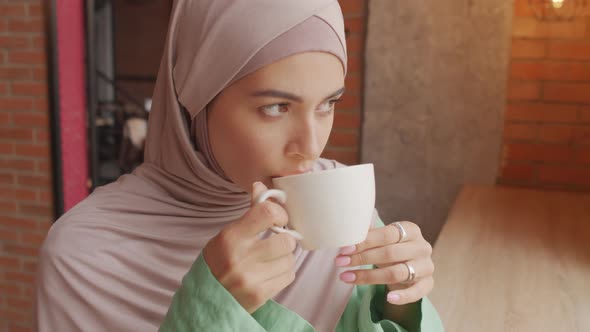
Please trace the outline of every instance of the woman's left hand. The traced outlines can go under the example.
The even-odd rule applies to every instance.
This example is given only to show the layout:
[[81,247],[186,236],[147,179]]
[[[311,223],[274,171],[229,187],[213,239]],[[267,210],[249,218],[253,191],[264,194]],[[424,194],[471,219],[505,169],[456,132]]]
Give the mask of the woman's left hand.
[[[398,305],[415,302],[426,296],[433,288],[434,282],[433,278],[434,266],[431,256],[433,247],[424,239],[418,226],[411,222],[403,221],[399,223],[407,235],[402,239],[402,233],[399,228],[392,224],[379,228],[372,228],[369,232],[365,241],[354,246],[342,248],[335,262],[337,266],[345,267],[350,266],[377,265],[376,269],[363,269],[344,272],[340,276],[340,280],[354,284],[386,284],[390,292],[387,297],[388,302]],[[415,276],[411,277],[411,270],[415,271]]]

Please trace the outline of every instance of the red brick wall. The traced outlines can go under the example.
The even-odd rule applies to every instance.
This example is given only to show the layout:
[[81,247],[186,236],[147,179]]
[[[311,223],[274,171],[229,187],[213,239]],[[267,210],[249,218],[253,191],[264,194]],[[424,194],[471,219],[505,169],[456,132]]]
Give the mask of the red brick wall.
[[2,0],[0,4],[0,331],[27,331],[30,323],[34,277],[37,249],[42,241],[52,218],[52,197],[48,119],[45,47],[42,0]]
[[499,176],[499,182],[546,188],[553,188],[571,190],[590,190],[590,16],[584,14],[569,22],[544,22],[537,20],[528,5],[528,0],[516,0],[512,36],[511,62],[509,70],[507,102],[505,121],[503,164]]
[[364,54],[367,4],[367,0],[339,0],[345,19],[345,28],[347,32],[348,66],[348,72],[345,84],[346,91],[342,98],[341,102],[336,105],[336,111],[332,133],[323,157],[335,159],[346,164],[355,164],[359,162],[360,144],[360,129],[363,83]]

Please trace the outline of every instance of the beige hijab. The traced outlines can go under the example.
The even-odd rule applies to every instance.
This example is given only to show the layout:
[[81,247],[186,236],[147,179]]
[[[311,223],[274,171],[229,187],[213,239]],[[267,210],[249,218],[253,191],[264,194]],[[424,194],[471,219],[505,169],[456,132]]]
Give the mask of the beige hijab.
[[[214,159],[207,147],[207,137],[197,138],[198,153],[189,131],[199,132],[199,114],[214,97],[230,83],[266,64],[267,60],[277,56],[262,56],[265,46],[312,17],[318,18],[331,28],[341,43],[341,53],[345,64],[345,45],[342,15],[337,0],[177,0],[173,8],[168,35],[155,89],[146,144],[145,163],[116,182],[98,189],[54,224],[40,252],[37,287],[36,322],[39,331],[155,331],[163,320],[175,291],[180,287],[181,281],[207,242],[225,226],[241,217],[250,206],[250,196],[226,178],[212,164]],[[352,287],[338,280],[341,269],[335,268],[333,262],[337,249],[308,252],[298,248],[296,254],[297,279],[273,299],[303,317],[319,331],[332,331],[337,324],[351,295]],[[318,160],[314,170],[338,167],[335,161]],[[190,115],[191,125],[184,119],[185,108]]]

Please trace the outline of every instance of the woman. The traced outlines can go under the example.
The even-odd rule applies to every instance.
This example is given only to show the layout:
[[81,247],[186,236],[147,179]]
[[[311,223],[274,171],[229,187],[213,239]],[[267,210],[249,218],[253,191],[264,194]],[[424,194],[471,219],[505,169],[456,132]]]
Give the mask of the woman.
[[[272,177],[338,167],[337,162],[319,159],[331,131],[335,102],[343,92],[346,62],[343,20],[337,0],[272,0],[178,0],[174,5],[166,45],[155,90],[146,144],[145,162],[131,174],[96,191],[55,223],[41,251],[37,299],[38,330],[57,331],[230,331],[441,331],[442,327],[436,313],[424,296],[433,288],[431,250],[415,225],[408,222],[372,229],[363,243],[347,248],[303,251],[288,234],[259,236],[272,225],[285,226],[289,217],[280,205],[270,201],[251,206],[251,200],[271,185]],[[373,269],[361,269],[364,265],[375,265]]]

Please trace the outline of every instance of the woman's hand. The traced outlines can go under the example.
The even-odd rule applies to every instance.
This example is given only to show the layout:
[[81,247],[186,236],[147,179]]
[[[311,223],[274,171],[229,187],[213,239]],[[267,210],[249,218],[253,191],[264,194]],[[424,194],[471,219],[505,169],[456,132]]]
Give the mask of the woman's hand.
[[[434,266],[431,256],[433,247],[423,238],[419,227],[415,224],[407,221],[403,221],[399,223],[408,235],[403,240],[401,231],[392,224],[379,228],[372,228],[369,232],[365,241],[355,246],[346,247],[341,249],[340,254],[336,259],[336,266],[348,266],[377,265],[376,269],[364,269],[345,272],[340,275],[341,280],[355,284],[385,284],[390,291],[387,298],[390,303],[400,305],[415,302],[426,296],[433,288],[434,282],[433,278]],[[411,268],[415,273],[415,279],[410,276]]]
[[[267,230],[272,226],[285,226],[288,221],[288,214],[281,205],[268,200],[261,203],[253,205],[242,218],[227,226],[216,236],[209,241],[203,250],[204,258],[213,274],[217,279],[249,313],[253,313],[267,301],[293,282],[295,278],[295,259],[293,252],[297,246],[294,238],[287,234],[274,235],[262,240],[257,235]],[[258,182],[253,185],[253,199],[268,188],[263,184]]]

